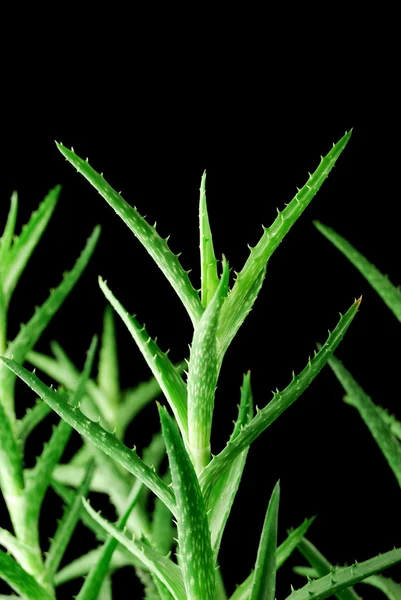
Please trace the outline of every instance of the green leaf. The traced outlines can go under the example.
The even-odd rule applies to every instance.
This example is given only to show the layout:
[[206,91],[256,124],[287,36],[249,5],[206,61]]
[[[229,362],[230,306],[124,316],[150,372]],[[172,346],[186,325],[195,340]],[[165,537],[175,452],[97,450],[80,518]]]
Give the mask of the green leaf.
[[[28,353],[26,358],[32,365],[40,370],[63,386],[72,391],[76,389],[80,376],[80,371],[57,342],[53,341],[51,347],[56,359],[40,353],[32,351]],[[86,386],[86,392],[88,396],[83,398],[82,403],[83,412],[89,417],[97,418],[100,412],[100,422],[103,427],[109,431],[113,431],[115,414],[113,410],[109,406],[107,398],[92,379],[89,379]]]
[[[47,195],[36,211],[32,214],[30,220],[23,228],[21,233],[16,239],[5,257],[2,270],[3,276],[4,293],[7,305],[21,275],[33,251],[40,239],[47,225],[56,205],[61,190],[61,186],[55,186]],[[10,230],[8,234],[14,229],[15,221],[14,224],[10,223]],[[18,207],[15,206],[15,214]],[[13,214],[12,219],[17,217]]]
[[11,246],[14,234],[17,217],[18,207],[18,195],[16,191],[14,191],[11,196],[10,207],[4,231],[0,239],[0,272],[2,272],[5,259],[9,250]]
[[395,437],[401,440],[401,422],[396,419],[394,415],[390,414],[388,410],[380,406],[376,405],[376,407],[382,418],[386,424],[390,426],[391,431]]
[[[56,574],[54,582],[57,587],[67,582],[87,575],[91,568],[98,562],[102,549],[102,545],[96,549],[89,552],[72,561],[66,565]],[[119,544],[118,548],[113,554],[110,565],[110,571],[114,571],[127,566],[132,566],[135,559],[140,564],[138,560],[125,548]],[[107,534],[100,526],[97,522],[93,520],[102,532],[103,538],[107,539]],[[88,520],[91,518],[87,512],[83,510],[83,514],[87,515]]]
[[127,225],[142,244],[162,271],[178,295],[186,309],[194,325],[198,322],[202,315],[203,309],[198,294],[193,287],[187,274],[182,267],[178,259],[169,248],[166,240],[162,239],[157,232],[155,227],[150,226],[134,207],[130,206],[88,163],[60,144],[56,144],[58,148],[65,157],[92,185]]
[[174,514],[176,509],[174,495],[170,488],[164,484],[158,476],[138,458],[135,450],[130,450],[121,442],[98,424],[85,417],[79,409],[71,407],[60,399],[58,394],[49,388],[34,374],[29,373],[26,369],[14,361],[1,357],[2,361],[53,409],[56,413],[93,444],[106,454],[110,456],[149,487],[168,507]]
[[177,505],[177,511],[176,518],[177,522],[179,550],[182,561],[181,567],[185,586],[187,600],[214,600],[215,581],[214,560],[210,536],[207,513],[197,477],[176,425],[165,408],[159,406],[159,411],[163,436],[165,440]]
[[392,579],[379,575],[374,575],[361,582],[377,588],[381,591],[387,596],[388,600],[401,600],[401,584],[396,583]]
[[144,564],[148,569],[159,577],[167,587],[172,594],[175,600],[187,600],[180,570],[180,568],[168,558],[161,555],[144,541],[137,539],[131,541],[114,525],[113,525],[96,513],[87,502],[83,500],[85,508],[88,512],[107,532],[113,536]]
[[[20,330],[15,339],[10,343],[6,352],[6,356],[13,359],[18,362],[22,363],[26,355],[35,344],[48,324],[78,280],[87,264],[95,248],[100,232],[100,228],[96,227],[88,240],[84,249],[71,271],[64,274],[63,279],[56,289],[51,291],[50,295],[41,307],[37,309],[33,316],[26,325],[22,325]],[[7,372],[2,365],[0,369],[0,395],[3,395],[4,406],[8,415],[12,422],[14,421],[14,389],[15,377],[11,372]]]
[[357,300],[340,320],[333,332],[329,336],[325,344],[297,377],[294,373],[291,383],[281,392],[274,393],[273,398],[265,408],[258,410],[256,416],[245,426],[237,437],[229,442],[220,454],[216,456],[202,472],[199,478],[205,499],[209,502],[210,495],[220,476],[230,465],[237,456],[245,449],[295,401],[307,388],[328,360],[337,347],[356,314],[361,300]]
[[[29,543],[34,547],[39,547],[39,517],[41,508],[46,491],[49,485],[51,476],[55,467],[60,460],[71,434],[72,430],[71,426],[64,421],[62,419],[53,432],[50,440],[37,460],[35,466],[26,478],[26,487],[25,491],[26,503],[26,528],[29,539]],[[92,340],[79,384],[71,399],[71,404],[72,408],[78,405],[82,397],[93,364],[97,343],[96,335]]]
[[[219,550],[224,529],[230,513],[240,482],[245,465],[248,449],[245,449],[233,462],[229,468],[224,472],[213,489],[208,507],[209,511],[209,523],[211,534],[212,547],[216,558]],[[249,422],[253,415],[252,395],[250,381],[250,371],[244,377],[241,389],[241,397],[238,417],[234,425],[234,430],[230,438],[231,440],[238,436],[241,429]]]
[[17,421],[15,435],[22,448],[24,446],[27,439],[30,434],[42,421],[42,420],[52,412],[50,407],[43,401],[39,400],[32,408],[28,408],[21,420]]
[[264,276],[267,263],[281,241],[311,201],[329,174],[350,138],[352,131],[344,135],[333,147],[326,157],[322,158],[318,167],[314,173],[310,175],[305,185],[299,190],[294,198],[277,217],[271,227],[264,229],[264,233],[256,246],[250,249],[250,254],[233,287],[222,310],[219,328],[219,333],[221,360],[230,343],[247,315],[250,311],[260,289]]
[[273,490],[267,510],[260,540],[253,579],[251,596],[251,600],[275,600],[276,574],[276,556],[277,540],[278,514],[280,491],[280,486],[278,481]]
[[62,518],[59,523],[48,552],[45,563],[46,575],[46,581],[52,584],[56,573],[79,520],[82,509],[82,497],[86,497],[89,491],[91,480],[95,469],[94,461],[91,461],[86,468],[84,478],[74,496],[72,502],[67,505]]
[[[335,573],[336,569],[320,552],[311,542],[304,537],[298,544],[298,549],[304,557],[316,571],[319,577],[322,577],[331,573]],[[338,600],[361,600],[360,597],[351,587],[342,591],[338,591],[335,595]]]
[[[291,555],[314,520],[314,518],[306,519],[300,526],[290,533],[277,549],[276,554],[276,571],[280,568]],[[252,571],[249,576],[245,579],[243,583],[238,586],[233,594],[230,598],[230,600],[249,600],[251,596],[251,592],[253,583],[254,572]]]
[[381,298],[401,323],[401,291],[389,281],[389,279],[384,275],[360,253],[344,238],[331,228],[324,225],[317,221],[313,221],[316,227],[360,272]]
[[28,323],[22,326],[14,341],[10,343],[6,355],[17,361],[22,362],[28,352],[33,346],[39,338],[41,334],[61,305],[78,280],[87,264],[94,250],[100,234],[100,227],[97,226],[89,238],[83,251],[77,260],[71,271],[64,274],[63,279],[57,288],[51,291],[50,295],[43,305],[38,309]]
[[29,574],[10,556],[0,550],[0,577],[17,593],[27,600],[54,600],[54,597],[36,581],[34,577]]
[[338,592],[386,569],[396,564],[401,561],[401,547],[377,556],[361,563],[357,563],[348,567],[342,567],[334,569],[331,573],[321,578],[308,582],[303,588],[293,591],[285,600],[323,600],[332,596]]
[[113,311],[108,304],[104,313],[103,331],[101,347],[99,359],[98,384],[100,389],[108,399],[110,406],[116,411],[119,404],[120,397],[119,372],[116,335]]
[[[91,600],[98,597],[100,591],[107,575],[109,571],[109,567],[113,554],[116,549],[118,544],[117,540],[113,535],[109,535],[101,550],[98,560],[92,567],[78,595],[76,600]],[[128,499],[127,506],[123,515],[119,520],[116,527],[120,531],[124,530],[130,515],[134,507],[138,500],[142,486],[142,482],[136,481],[132,489]]]
[[356,408],[382,452],[401,487],[401,443],[393,434],[390,425],[385,422],[380,412],[370,398],[358,384],[349,372],[338,359],[333,356],[329,361],[329,364],[347,394],[344,400]]
[[169,359],[167,353],[163,353],[152,339],[148,335],[144,327],[141,327],[137,320],[128,313],[108,288],[106,283],[99,277],[99,284],[103,292],[108,300],[124,322],[153,373],[168,401],[173,411],[182,432],[185,438],[187,437],[188,429],[187,396],[186,387],[181,377]]
[[215,294],[209,303],[201,319],[195,328],[190,355],[187,389],[188,393],[188,443],[197,474],[210,462],[210,440],[214,403],[214,398],[218,375],[217,352],[217,341],[216,334],[220,312],[227,294],[228,289],[229,269],[227,261],[223,257],[223,273],[218,287]]
[[217,261],[215,256],[206,201],[206,192],[205,188],[206,182],[206,172],[204,172],[201,180],[199,210],[200,236],[201,277],[201,301],[203,306],[206,307],[212,299],[219,284],[219,279],[217,269]]
[[292,531],[288,533],[286,540],[278,547],[276,556],[277,562],[277,569],[280,568],[298,546],[300,542],[305,535],[315,518],[313,517],[309,519],[305,519],[303,523],[299,527]]
[[23,517],[24,509],[24,480],[22,459],[14,434],[10,421],[0,401],[0,485],[11,519],[15,533],[19,538],[23,539],[24,533],[24,521]]

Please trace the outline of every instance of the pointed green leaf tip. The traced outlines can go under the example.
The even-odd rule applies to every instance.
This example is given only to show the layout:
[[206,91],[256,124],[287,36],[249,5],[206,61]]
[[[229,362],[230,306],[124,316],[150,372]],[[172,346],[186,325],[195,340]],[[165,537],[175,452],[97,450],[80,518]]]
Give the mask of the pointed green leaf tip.
[[205,308],[213,297],[219,283],[219,279],[217,271],[217,261],[215,256],[206,201],[206,171],[204,171],[201,181],[199,211],[200,239],[201,273],[201,298],[202,304]]
[[191,284],[188,274],[183,268],[179,261],[178,256],[173,253],[168,246],[167,241],[159,236],[154,226],[149,225],[143,216],[139,214],[135,207],[130,206],[107,182],[102,175],[98,173],[90,166],[88,161],[83,160],[71,150],[56,142],[57,147],[64,156],[91,184],[126,224],[138,239],[167,278],[184,305],[194,326],[202,316],[203,308],[198,294]]
[[275,600],[276,574],[276,560],[277,538],[278,515],[280,492],[280,485],[278,481],[273,490],[266,514],[258,551],[250,600]]
[[177,518],[178,540],[183,577],[188,600],[214,600],[215,580],[214,562],[207,513],[197,477],[176,425],[165,408],[158,405],[161,424],[169,461],[177,508]]
[[251,248],[247,261],[238,275],[234,285],[230,292],[222,310],[218,334],[220,345],[220,360],[222,360],[225,352],[245,318],[252,308],[261,288],[266,271],[266,266],[270,258],[280,243],[310,203],[331,171],[348,142],[351,135],[351,130],[337,142],[326,156],[322,158],[317,168],[309,177],[307,181],[283,211],[279,212],[275,220],[270,227],[264,228],[264,233],[255,247]]

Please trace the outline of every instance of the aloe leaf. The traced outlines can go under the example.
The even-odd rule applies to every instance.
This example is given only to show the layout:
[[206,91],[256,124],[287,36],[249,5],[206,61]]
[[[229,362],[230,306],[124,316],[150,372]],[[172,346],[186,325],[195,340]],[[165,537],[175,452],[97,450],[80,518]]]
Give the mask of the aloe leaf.
[[7,307],[5,301],[3,290],[3,287],[1,279],[1,272],[0,275],[0,351],[3,355],[5,353],[7,345],[7,320],[8,322]]
[[24,535],[24,521],[22,516],[24,511],[24,479],[22,459],[14,434],[10,421],[0,401],[0,487],[9,511],[14,530],[17,536],[22,539]]
[[[247,457],[248,449],[245,449],[233,462],[229,468],[224,472],[213,489],[209,505],[209,522],[212,546],[215,556],[219,555],[218,554],[224,529],[230,513],[241,479]],[[253,416],[252,395],[250,381],[250,371],[243,377],[243,384],[241,388],[241,397],[238,417],[234,425],[234,430],[230,438],[232,440],[238,435],[242,427],[246,425]]]
[[206,510],[197,477],[176,425],[165,408],[159,406],[159,411],[163,436],[165,440],[177,506],[177,515],[178,542],[182,561],[182,572],[187,596],[187,600],[213,600],[215,581],[214,561],[210,538],[210,534]]
[[314,521],[315,517],[309,519],[305,519],[303,523],[299,527],[292,531],[288,533],[286,540],[278,547],[276,556],[277,562],[277,569],[283,565],[285,561],[289,558],[292,553],[298,546],[304,536]]
[[387,596],[388,600],[401,600],[401,584],[396,583],[392,579],[379,575],[374,575],[362,581],[362,583],[367,584],[376,588],[383,592]]
[[167,353],[163,353],[152,339],[148,335],[144,327],[141,327],[137,320],[128,313],[108,288],[106,283],[99,277],[99,284],[103,292],[108,300],[124,322],[149,366],[158,382],[170,405],[179,424],[181,431],[186,439],[188,432],[188,420],[186,387],[184,382],[172,363],[168,358]]
[[233,287],[222,310],[219,328],[219,339],[221,346],[221,361],[225,352],[242,323],[252,307],[262,283],[267,262],[281,241],[311,201],[329,174],[350,138],[352,131],[343,136],[325,157],[321,159],[319,166],[314,173],[310,175],[305,185],[299,190],[294,198],[278,216],[269,228],[264,228],[264,233],[256,246],[250,249],[250,254]]
[[114,317],[111,307],[108,305],[105,310],[104,315],[103,330],[99,360],[98,385],[100,389],[108,399],[110,405],[116,411],[119,404],[120,395],[119,374],[117,347]]
[[294,402],[307,388],[326,363],[337,347],[356,314],[362,299],[358,299],[350,308],[345,315],[341,317],[335,329],[330,334],[324,345],[298,376],[294,375],[292,381],[283,391],[274,393],[273,398],[267,406],[262,409],[257,409],[257,414],[242,430],[237,437],[229,442],[219,455],[215,456],[199,476],[202,489],[205,498],[208,503],[211,492],[221,475],[230,465],[237,456],[244,450]]
[[[27,534],[29,537],[29,543],[34,547],[39,547],[39,535],[38,526],[39,516],[43,499],[50,482],[51,475],[55,467],[61,458],[72,431],[72,427],[63,420],[61,420],[54,430],[49,442],[45,446],[34,467],[26,478],[26,514],[25,512]],[[95,335],[91,343],[79,384],[71,399],[71,404],[72,408],[78,405],[84,392],[85,386],[93,364],[97,343],[97,339]]]
[[27,600],[54,600],[54,596],[50,594],[47,590],[40,585],[33,576],[28,573],[10,556],[0,550],[0,577],[17,593]]
[[251,600],[275,600],[276,574],[276,557],[277,539],[278,517],[280,490],[279,482],[277,482],[272,493],[267,510],[260,540],[253,579],[253,583],[251,595]]
[[[100,591],[109,570],[109,567],[113,554],[117,547],[118,541],[113,535],[109,535],[101,550],[98,560],[92,567],[77,597],[77,600],[91,600],[98,597]],[[125,528],[129,517],[134,507],[138,500],[142,486],[142,482],[136,481],[130,493],[125,511],[123,515],[117,523],[116,528],[121,531]]]
[[60,144],[57,144],[58,149],[73,166],[86,178],[127,225],[145,248],[165,275],[184,305],[194,325],[198,322],[202,315],[203,309],[198,294],[193,287],[187,274],[182,267],[177,256],[172,253],[168,246],[167,241],[161,238],[154,227],[150,226],[134,207],[130,206],[105,180],[102,176],[97,173],[88,163]]
[[99,593],[98,600],[113,600],[112,591],[112,583],[111,578],[110,576],[106,576],[104,580],[103,584]]
[[45,563],[46,575],[46,581],[52,583],[66,549],[70,541],[80,517],[80,513],[82,510],[82,496],[86,497],[89,491],[91,481],[95,466],[93,460],[87,466],[84,477],[74,496],[73,500],[66,508],[62,518],[59,523],[48,552]]
[[40,570],[40,561],[32,548],[6,530],[0,527],[0,545],[5,547],[8,552],[12,554],[15,559],[22,567],[26,567],[28,571],[31,570],[33,566],[37,566]]
[[390,426],[391,431],[395,437],[401,440],[401,422],[396,419],[394,415],[393,415],[386,409],[380,406],[376,405],[376,407],[382,418],[385,423]]
[[0,239],[0,271],[4,270],[3,269],[4,261],[11,246],[14,234],[17,217],[18,207],[18,195],[16,191],[11,194],[10,207],[5,227],[2,235]]
[[180,570],[181,569],[168,558],[163,556],[142,540],[136,539],[131,541],[114,525],[110,523],[94,511],[87,501],[83,500],[85,508],[88,512],[107,532],[113,536],[144,564],[148,569],[159,577],[172,593],[175,600],[187,600]]
[[62,282],[55,289],[51,291],[50,295],[44,303],[35,313],[28,323],[22,326],[16,337],[10,344],[7,351],[7,357],[12,357],[17,361],[23,361],[27,352],[32,348],[51,319],[60,307],[63,302],[78,280],[89,260],[94,250],[100,234],[100,227],[97,226],[89,238],[84,249],[75,264],[71,271],[64,273]]
[[344,399],[347,403],[355,407],[366,424],[388,463],[401,488],[401,443],[393,434],[390,425],[385,422],[380,412],[370,398],[359,385],[348,371],[338,359],[333,356],[329,361],[329,364],[337,378],[345,390],[347,395]]
[[163,503],[156,497],[151,526],[152,541],[155,547],[161,554],[166,555],[170,552],[174,543],[174,539],[176,536],[176,528],[173,526],[171,514]]
[[[64,274],[63,279],[59,285],[52,291],[47,299],[41,307],[37,309],[33,316],[26,325],[22,325],[20,330],[16,337],[9,345],[6,352],[6,356],[13,359],[18,362],[22,363],[28,351],[33,347],[48,324],[78,280],[87,264],[93,252],[100,233],[100,228],[96,227],[88,240],[84,249],[71,271]],[[5,372],[3,366],[0,370],[0,392],[3,396],[3,400],[6,411],[13,424],[15,419],[14,412],[14,388],[15,376],[10,372]]]
[[173,493],[154,472],[141,461],[134,450],[130,450],[114,436],[105,430],[98,424],[85,417],[77,407],[73,408],[59,398],[58,394],[41,382],[39,378],[14,361],[0,356],[2,361],[36,393],[62,418],[84,437],[131,473],[136,476],[156,494],[168,507],[174,514],[175,510],[175,502]]
[[[53,341],[51,345],[52,350],[56,358],[32,351],[27,354],[26,358],[34,367],[39,369],[44,373],[68,389],[74,391],[78,384],[80,376],[80,371],[62,348],[57,342]],[[92,417],[92,413],[98,417],[100,412],[100,422],[104,428],[113,432],[115,413],[109,406],[107,398],[92,379],[89,379],[86,386],[86,392],[92,402],[88,402],[88,398],[85,396],[82,401],[82,407],[83,411],[87,416]],[[93,407],[97,410],[94,413]]]
[[318,221],[314,221],[315,226],[360,272],[381,298],[397,319],[401,322],[401,290],[391,283],[388,278],[384,275],[345,239],[331,228],[324,225]]
[[300,589],[293,591],[285,600],[323,600],[332,596],[338,592],[363,580],[372,575],[379,573],[401,561],[401,547],[377,556],[360,563],[356,563],[351,566],[337,568],[327,575],[316,580],[312,580]]
[[[98,548],[85,554],[67,565],[55,575],[56,586],[70,579],[87,573],[97,559]],[[80,512],[80,519],[87,529],[91,531],[99,541],[105,542],[107,538],[107,533],[99,524],[96,520],[92,518],[86,510]],[[117,552],[113,556],[112,560],[113,568],[117,568],[131,564],[138,566],[143,566],[124,546],[119,545]],[[53,489],[66,504],[71,504],[74,500],[76,492],[57,482],[52,480],[51,484]],[[79,573],[74,576],[73,573]]]
[[[303,538],[298,545],[298,549],[304,557],[316,571],[319,578],[331,573],[334,574],[337,568],[332,565],[310,541],[305,538]],[[338,591],[335,595],[338,600],[361,600],[360,597],[351,587],[342,591]]]
[[31,255],[47,225],[56,205],[61,190],[61,186],[55,186],[47,195],[36,211],[32,214],[30,219],[27,224],[23,227],[21,234],[17,237],[9,251],[5,257],[3,265],[3,275],[4,293],[7,305],[9,301],[17,283]]
[[210,440],[214,402],[214,398],[218,375],[217,356],[217,343],[216,334],[220,312],[227,294],[228,288],[229,269],[227,261],[223,258],[223,271],[219,285],[213,298],[209,303],[201,319],[195,328],[190,354],[187,389],[188,393],[188,445],[190,449],[196,472],[198,473],[210,462]]
[[201,180],[199,210],[200,240],[201,274],[201,301],[203,306],[206,307],[212,299],[219,284],[219,279],[217,271],[217,261],[215,256],[210,226],[206,200],[206,172],[204,172]]
[[23,446],[31,432],[42,422],[42,420],[52,412],[50,407],[40,399],[33,407],[28,409],[21,420],[17,421],[15,434],[19,443]]
[[[98,561],[102,550],[102,545],[94,550],[90,551],[67,564],[57,572],[54,581],[56,588],[70,581],[87,575],[91,569]],[[113,555],[110,564],[110,571],[113,572],[121,568],[128,566],[132,566],[135,559],[131,553],[119,544],[118,548]],[[102,529],[104,539],[107,539],[107,533]],[[88,517],[89,520],[91,518],[85,510],[84,512]],[[96,521],[96,525],[100,528],[100,526]],[[120,551],[122,548],[125,552]]]
[[[305,520],[300,526],[290,533],[289,533],[287,537],[278,547],[276,551],[276,571],[280,568],[291,555],[307,531],[314,520],[314,516],[313,518]],[[249,600],[251,596],[251,592],[253,583],[254,572],[252,571],[248,577],[239,585],[237,587],[230,600]]]

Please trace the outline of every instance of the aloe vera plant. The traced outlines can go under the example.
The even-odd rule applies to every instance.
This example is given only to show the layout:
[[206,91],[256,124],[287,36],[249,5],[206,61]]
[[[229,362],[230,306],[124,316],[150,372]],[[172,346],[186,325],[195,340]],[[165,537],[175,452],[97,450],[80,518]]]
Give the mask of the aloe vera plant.
[[[219,553],[225,528],[242,476],[250,445],[305,391],[332,356],[359,309],[360,300],[356,300],[338,322],[321,348],[308,360],[305,368],[269,400],[262,398],[263,408],[254,407],[249,372],[244,375],[237,418],[226,446],[214,455],[211,443],[216,388],[226,351],[253,305],[264,281],[267,264],[276,248],[319,190],[351,137],[349,132],[332,148],[293,199],[264,232],[232,284],[228,259],[216,259],[206,204],[206,174],[201,179],[199,208],[201,281],[197,291],[165,239],[84,160],[58,143],[62,155],[87,179],[139,239],[173,287],[193,324],[193,337],[186,363],[173,364],[168,356],[148,334],[138,318],[127,311],[104,279],[99,278],[100,289],[107,301],[99,354],[97,379],[91,378],[97,347],[97,336],[92,339],[82,373],[57,342],[52,345],[53,357],[33,350],[38,337],[81,273],[92,252],[99,232],[95,231],[77,265],[12,342],[7,342],[7,314],[10,297],[18,278],[49,217],[58,190],[52,192],[17,240],[12,242],[16,216],[16,196],[12,201],[0,248],[0,345],[2,356],[0,375],[0,484],[14,532],[0,528],[0,543],[8,552],[0,551],[0,576],[18,596],[32,600],[61,598],[63,583],[84,575],[85,579],[76,597],[80,600],[112,599],[112,574],[117,569],[128,566],[142,582],[147,600],[227,600],[226,575],[219,570]],[[275,600],[278,571],[296,548],[306,544],[304,537],[314,519],[307,519],[280,543],[278,534],[280,491],[278,482],[271,493],[255,559],[255,568],[230,596],[231,600]],[[395,549],[363,562],[328,573],[319,571],[316,578],[297,591],[288,589],[287,600],[319,599],[354,591],[349,587],[401,561],[401,549]],[[114,313],[122,320],[140,350],[154,377],[137,388],[121,391]],[[126,428],[135,416],[161,392],[168,406],[158,404],[161,431],[140,454],[124,444]],[[66,505],[64,512],[44,557],[39,537],[39,517],[45,494],[50,485]],[[62,417],[33,469],[24,466],[23,449],[29,434],[53,411]],[[67,547],[79,520],[99,538],[100,546],[61,566]],[[14,385],[18,376],[41,400],[21,418],[16,419]],[[115,524],[96,512],[86,497],[95,491],[108,495],[118,517]],[[60,462],[73,428],[81,435],[83,445],[68,462]],[[22,365],[25,359],[57,383],[57,391]],[[164,453],[168,458],[169,470],[163,470]]]

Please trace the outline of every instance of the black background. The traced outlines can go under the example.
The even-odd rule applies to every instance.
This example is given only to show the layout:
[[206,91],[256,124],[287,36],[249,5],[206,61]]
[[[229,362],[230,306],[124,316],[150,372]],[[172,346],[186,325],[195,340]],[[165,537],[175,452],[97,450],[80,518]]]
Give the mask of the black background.
[[[197,288],[199,280],[198,237],[198,190],[203,169],[207,169],[207,198],[216,254],[225,254],[234,270],[239,270],[262,231],[291,198],[344,131],[354,127],[352,138],[322,189],[271,258],[262,292],[227,354],[217,392],[212,448],[216,454],[226,441],[235,415],[243,373],[251,369],[255,403],[262,407],[271,399],[271,390],[287,386],[293,369],[300,372],[318,341],[323,341],[356,297],[363,295],[362,307],[336,353],[373,398],[401,417],[399,402],[399,346],[401,326],[356,270],[313,228],[313,218],[331,226],[348,239],[397,284],[400,280],[399,254],[397,122],[375,121],[367,110],[354,111],[352,92],[331,90],[316,97],[311,82],[280,96],[277,81],[240,58],[227,62],[220,56],[212,77],[201,64],[187,65],[182,50],[173,66],[159,54],[158,68],[143,75],[137,56],[123,78],[114,63],[104,73],[94,55],[83,58],[86,77],[78,86],[71,63],[72,88],[57,72],[43,80],[36,72],[16,89],[10,81],[7,90],[9,104],[2,117],[1,219],[6,217],[10,193],[17,188],[20,199],[18,226],[22,225],[49,189],[59,182],[64,187],[52,221],[19,284],[10,309],[9,338],[14,338],[20,322],[26,321],[77,256],[96,223],[102,226],[101,240],[84,275],[46,331],[36,348],[49,353],[49,341],[57,338],[78,365],[82,365],[92,334],[100,332],[105,301],[96,281],[100,273],[126,308],[142,321],[175,361],[185,357],[192,333],[190,322],[172,288],[130,231],[82,177],[62,157],[52,140],[57,139],[91,162],[122,195],[153,223],[164,237],[171,233],[170,246],[175,252],[182,251],[182,263]],[[341,402],[342,389],[327,366],[300,399],[253,444],[222,547],[222,569],[230,590],[247,576],[254,563],[259,535],[269,496],[277,479],[281,480],[279,541],[284,540],[286,528],[298,526],[306,516],[319,515],[308,535],[331,562],[343,564],[363,560],[401,545],[399,506],[400,491],[390,469],[355,410]],[[149,377],[149,370],[122,323],[117,322],[122,386],[129,387]],[[157,428],[156,408],[152,405],[129,430],[127,443],[143,447]],[[279,574],[278,597],[288,595],[290,581],[297,588],[303,581],[291,574],[291,566],[303,560],[296,554]],[[60,508],[57,498],[49,492],[42,518],[45,535],[51,535]],[[80,528],[68,554],[69,558],[92,542]],[[114,578],[118,599],[126,585],[131,585],[131,573],[124,570]],[[18,412],[35,400],[33,396],[18,384]],[[76,584],[60,589],[60,598],[69,598],[79,590]],[[42,443],[33,442],[27,459],[30,466]]]

